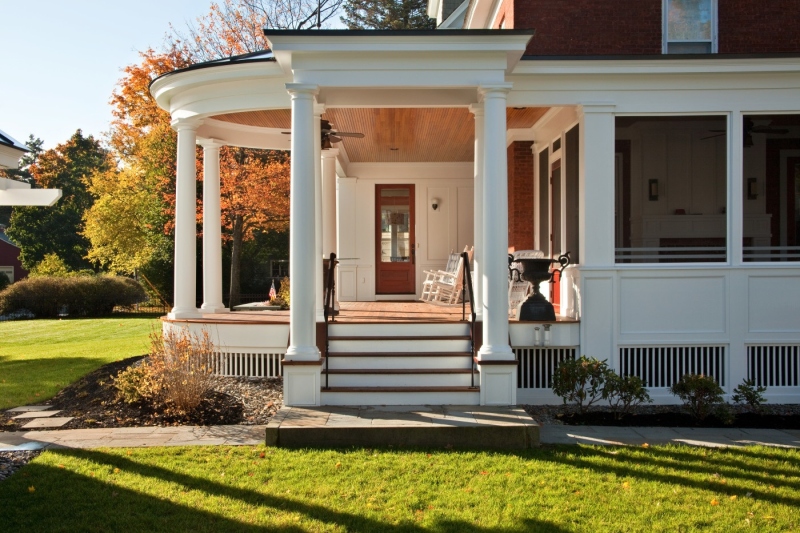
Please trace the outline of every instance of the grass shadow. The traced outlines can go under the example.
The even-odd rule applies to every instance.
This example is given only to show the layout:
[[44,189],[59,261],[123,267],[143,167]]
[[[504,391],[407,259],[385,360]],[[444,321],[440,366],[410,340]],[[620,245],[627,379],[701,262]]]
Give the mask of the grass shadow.
[[[15,502],[4,510],[3,522],[9,531],[36,530],[97,531],[281,531],[292,532],[307,531],[309,527],[284,524],[275,527],[249,524],[231,517],[108,484],[94,478],[34,461],[23,469],[24,477],[18,474],[0,486],[0,500]],[[391,524],[352,513],[339,511],[329,507],[263,493],[189,475],[95,450],[48,451],[48,453],[80,458],[108,471],[115,469],[168,483],[178,491],[189,493],[194,491],[224,499],[229,507],[242,508],[246,506],[264,509],[271,513],[295,514],[316,521],[312,528],[324,527],[347,531],[384,532],[420,532],[432,530],[449,532],[482,533],[497,531],[510,533],[538,531],[549,533],[561,533],[568,530],[549,522],[524,518],[517,526],[509,528],[484,528],[461,520],[442,520],[425,527],[410,522]],[[29,493],[25,490],[28,483],[35,484],[35,492]]]

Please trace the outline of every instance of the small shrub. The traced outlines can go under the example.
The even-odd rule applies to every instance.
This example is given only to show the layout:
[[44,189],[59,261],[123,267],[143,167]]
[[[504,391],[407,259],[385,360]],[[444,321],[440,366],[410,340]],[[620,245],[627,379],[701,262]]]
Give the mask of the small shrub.
[[282,309],[288,309],[290,306],[290,277],[283,277],[280,282],[276,297],[269,302],[274,305],[280,305]]
[[585,409],[597,401],[602,397],[605,383],[609,370],[606,362],[584,356],[577,359],[568,359],[560,363],[554,372],[552,388],[554,393],[563,399],[564,404],[570,402],[575,404],[579,413],[583,413]]
[[615,418],[619,419],[632,412],[634,408],[644,403],[651,403],[652,400],[648,393],[644,382],[637,376],[630,375],[622,377],[612,370],[609,370],[606,376],[605,386],[603,392],[604,398],[608,400],[612,411],[615,415]]
[[149,356],[138,365],[132,366],[118,374],[114,380],[120,398],[128,403],[145,402],[155,409],[161,409],[167,414],[187,415],[196,409],[211,388],[213,381],[211,361],[214,351],[214,347],[208,332],[204,330],[201,334],[190,334],[186,328],[168,329],[163,335],[151,334],[151,348]]
[[677,382],[670,387],[670,392],[678,397],[684,402],[684,406],[695,419],[701,421],[724,405],[723,397],[724,391],[717,383],[713,377],[702,375],[704,374],[686,374]]
[[130,306],[146,299],[146,295],[140,284],[133,279],[117,276],[103,276],[81,276],[61,277],[49,276],[31,277],[20,281],[10,286],[0,294],[0,314],[7,314],[27,310],[38,318],[57,318],[62,310],[66,309],[71,317],[93,317],[110,315],[116,306]]
[[759,411],[766,400],[763,394],[766,392],[767,388],[763,386],[756,386],[754,380],[750,379],[746,379],[734,389],[732,397],[733,402],[740,405],[746,405],[751,411]]
[[50,253],[45,255],[43,259],[39,262],[30,270],[29,275],[31,278],[38,277],[67,277],[71,275],[71,270],[63,260],[56,253]]

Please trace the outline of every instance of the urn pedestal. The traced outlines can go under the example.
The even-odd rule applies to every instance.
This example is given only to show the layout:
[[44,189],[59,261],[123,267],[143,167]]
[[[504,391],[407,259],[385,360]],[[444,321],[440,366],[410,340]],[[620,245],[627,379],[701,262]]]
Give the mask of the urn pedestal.
[[[563,254],[557,259],[543,258],[541,252],[529,250],[525,250],[509,254],[509,277],[511,281],[525,280],[531,283],[533,287],[533,293],[521,306],[518,313],[518,321],[556,321],[554,306],[540,293],[539,284],[545,281],[552,281],[556,272],[561,275],[570,262],[569,252]],[[560,268],[555,268],[551,272],[550,268],[553,263],[560,265]],[[512,263],[516,263],[516,267],[512,268]]]

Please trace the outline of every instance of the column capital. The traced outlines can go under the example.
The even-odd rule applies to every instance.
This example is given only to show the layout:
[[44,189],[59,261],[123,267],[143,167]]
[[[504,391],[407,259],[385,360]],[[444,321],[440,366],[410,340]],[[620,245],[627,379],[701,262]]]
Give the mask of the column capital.
[[578,116],[580,117],[586,114],[592,114],[613,113],[617,105],[611,102],[587,102],[579,105],[577,112]]
[[507,95],[514,86],[510,83],[483,85],[478,86],[478,92],[484,100],[488,98],[501,98],[505,99]]
[[290,83],[285,83],[286,90],[287,90],[293,98],[312,98],[318,94],[319,90],[319,86],[314,84]]
[[484,114],[484,108],[483,103],[474,103],[469,106],[469,112],[475,116],[476,117],[485,115]]
[[192,118],[174,118],[171,122],[171,127],[176,131],[189,130],[196,131],[203,122],[202,119]]
[[227,144],[222,141],[217,139],[209,138],[204,138],[200,139],[199,138],[197,143],[205,149],[219,149]]
[[326,104],[316,103],[314,105],[314,115],[316,116],[320,116],[325,113],[326,109]]
[[339,149],[337,148],[330,148],[321,151],[321,157],[324,158],[335,158],[337,157],[339,153]]

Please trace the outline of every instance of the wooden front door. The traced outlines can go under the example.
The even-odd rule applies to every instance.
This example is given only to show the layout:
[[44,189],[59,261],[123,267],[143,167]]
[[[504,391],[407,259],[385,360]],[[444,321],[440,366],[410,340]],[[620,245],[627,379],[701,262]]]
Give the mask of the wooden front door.
[[376,294],[414,294],[416,289],[415,278],[415,252],[414,185],[376,185],[376,217],[375,221],[376,243]]

